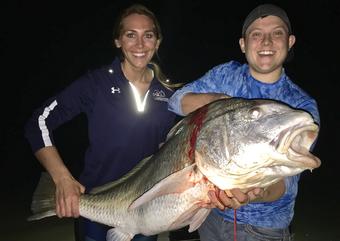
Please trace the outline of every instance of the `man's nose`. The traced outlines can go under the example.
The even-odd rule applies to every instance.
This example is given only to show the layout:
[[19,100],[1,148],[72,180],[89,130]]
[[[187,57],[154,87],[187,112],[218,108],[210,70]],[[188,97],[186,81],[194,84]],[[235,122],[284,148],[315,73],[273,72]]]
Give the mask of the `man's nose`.
[[262,41],[264,45],[268,45],[272,43],[272,38],[271,34],[264,34],[263,39],[263,41]]

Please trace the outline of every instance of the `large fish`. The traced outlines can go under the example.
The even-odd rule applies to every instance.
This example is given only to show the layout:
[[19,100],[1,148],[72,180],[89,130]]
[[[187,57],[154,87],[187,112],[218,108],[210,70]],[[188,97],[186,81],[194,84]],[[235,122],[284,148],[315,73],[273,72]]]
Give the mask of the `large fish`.
[[[201,206],[210,202],[206,193],[216,186],[223,190],[235,188],[266,187],[278,181],[284,177],[297,174],[307,169],[312,170],[320,165],[320,160],[308,151],[317,136],[319,128],[314,122],[310,114],[300,110],[293,109],[281,103],[267,100],[249,100],[233,98],[216,101],[203,107],[184,118],[169,132],[167,140],[157,153],[150,157],[143,160],[124,177],[116,181],[94,189],[88,194],[82,195],[80,199],[80,216],[114,227],[107,232],[107,240],[129,241],[137,234],[152,235],[190,225],[189,232],[194,231],[200,226],[211,210]],[[33,198],[32,209],[35,215],[31,216],[30,220],[40,219],[47,216],[55,215],[53,192],[49,198],[42,197],[39,185]]]

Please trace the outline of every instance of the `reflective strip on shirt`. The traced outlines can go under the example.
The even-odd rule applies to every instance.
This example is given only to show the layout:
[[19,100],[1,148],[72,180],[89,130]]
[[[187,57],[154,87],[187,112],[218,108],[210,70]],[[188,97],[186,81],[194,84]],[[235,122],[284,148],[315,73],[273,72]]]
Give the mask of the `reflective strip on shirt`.
[[45,108],[43,114],[39,116],[38,120],[40,131],[41,129],[42,138],[45,146],[52,146],[52,142],[50,138],[49,131],[46,125],[46,119],[49,115],[52,110],[57,106],[57,102],[55,99],[49,106]]

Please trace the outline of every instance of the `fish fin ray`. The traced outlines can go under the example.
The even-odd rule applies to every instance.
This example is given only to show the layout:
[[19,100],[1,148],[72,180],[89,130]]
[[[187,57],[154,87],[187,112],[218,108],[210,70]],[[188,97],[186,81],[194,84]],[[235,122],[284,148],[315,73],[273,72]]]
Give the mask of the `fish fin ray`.
[[28,221],[38,220],[43,218],[56,215],[55,210],[55,185],[50,175],[46,172],[42,172],[41,175],[40,179],[32,197],[31,210],[33,214],[33,215],[27,218]]
[[107,231],[106,240],[109,241],[130,241],[135,236],[132,234],[120,231],[118,228],[112,228]]
[[194,205],[190,207],[187,211],[183,212],[170,226],[169,230],[175,230],[188,225],[192,222],[191,221],[192,217],[198,212],[201,207],[199,205],[195,204]]
[[184,119],[180,120],[180,121],[176,123],[176,125],[171,128],[167,135],[166,140],[167,141],[177,133],[179,129],[180,130],[185,125],[187,121]]
[[195,169],[196,165],[194,164],[189,166],[168,176],[156,184],[144,194],[138,198],[129,206],[129,211],[136,208],[158,197],[169,194],[174,193],[181,193],[190,188],[194,185],[194,181],[190,180],[192,174],[197,171]]
[[47,211],[42,213],[32,215],[26,219],[28,220],[26,221],[33,221],[42,219],[46,217],[55,216],[56,214],[57,213],[53,210],[49,210],[51,211]]
[[210,213],[211,209],[203,208],[201,209],[199,209],[196,214],[192,217],[192,222],[190,223],[188,232],[192,232],[198,229]]

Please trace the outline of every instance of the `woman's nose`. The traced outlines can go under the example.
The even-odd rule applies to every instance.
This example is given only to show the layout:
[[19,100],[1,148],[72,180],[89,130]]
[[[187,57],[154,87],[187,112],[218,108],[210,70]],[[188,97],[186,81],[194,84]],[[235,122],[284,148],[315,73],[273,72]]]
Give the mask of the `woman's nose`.
[[139,47],[143,47],[144,45],[144,41],[143,37],[139,37],[138,36],[136,45]]

